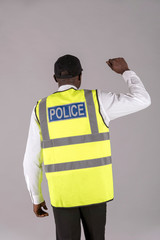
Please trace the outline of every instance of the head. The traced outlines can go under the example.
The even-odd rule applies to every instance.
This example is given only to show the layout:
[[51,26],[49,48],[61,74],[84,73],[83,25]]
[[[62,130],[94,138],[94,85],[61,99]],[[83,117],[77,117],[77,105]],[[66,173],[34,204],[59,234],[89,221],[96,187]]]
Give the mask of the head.
[[80,87],[81,83],[82,72],[83,70],[81,66],[81,64],[78,58],[74,56],[68,54],[58,58],[58,59],[55,63],[54,67],[54,71],[55,73],[53,77],[58,84],[60,86],[64,85],[69,84],[76,86],[78,88]]

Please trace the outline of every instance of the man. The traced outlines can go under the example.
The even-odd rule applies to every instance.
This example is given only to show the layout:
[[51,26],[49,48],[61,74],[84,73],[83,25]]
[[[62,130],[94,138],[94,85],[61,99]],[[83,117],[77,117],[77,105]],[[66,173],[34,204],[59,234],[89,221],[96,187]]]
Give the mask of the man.
[[130,93],[124,94],[119,94],[108,92],[104,90],[96,90],[80,89],[83,69],[79,60],[77,57],[68,54],[59,58],[54,65],[54,78],[59,87],[58,91],[38,101],[32,112],[31,120],[26,150],[23,163],[26,182],[33,204],[33,211],[37,217],[43,217],[48,216],[46,204],[43,197],[41,189],[42,175],[42,162],[43,162],[49,189],[50,199],[55,219],[57,240],[71,239],[80,240],[81,233],[80,218],[82,222],[86,239],[95,240],[100,240],[105,239],[105,231],[107,202],[113,200],[114,196],[113,185],[112,166],[110,140],[109,133],[109,122],[113,119],[133,113],[148,107],[151,103],[150,97],[139,77],[128,66],[126,62],[123,58],[118,58],[110,59],[106,62],[113,71],[122,75],[129,88]]

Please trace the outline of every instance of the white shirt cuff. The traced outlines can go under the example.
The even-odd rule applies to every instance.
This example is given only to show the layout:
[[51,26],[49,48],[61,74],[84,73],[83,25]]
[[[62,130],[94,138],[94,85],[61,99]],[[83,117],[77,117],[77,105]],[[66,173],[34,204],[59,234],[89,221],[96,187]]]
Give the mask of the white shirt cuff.
[[44,200],[44,199],[42,195],[32,195],[32,203],[35,204],[39,204],[43,202]]
[[131,76],[135,76],[136,75],[137,76],[135,72],[131,70],[126,70],[122,75],[125,81],[127,81],[129,77],[130,78]]

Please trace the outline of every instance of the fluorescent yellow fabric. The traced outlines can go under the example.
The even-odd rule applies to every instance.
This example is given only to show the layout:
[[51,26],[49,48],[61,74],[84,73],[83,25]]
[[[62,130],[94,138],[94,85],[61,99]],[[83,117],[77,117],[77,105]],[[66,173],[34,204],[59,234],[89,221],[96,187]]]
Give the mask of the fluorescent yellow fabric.
[[[51,204],[56,207],[66,207],[83,206],[108,201],[114,199],[112,168],[112,164],[108,164],[101,166],[84,168],[53,172],[46,172],[46,176],[48,183]],[[61,92],[54,93],[48,96],[46,102],[47,109],[46,110],[49,135],[50,139],[62,138],[67,137],[91,134],[91,130],[84,90],[76,90],[72,88],[71,89]],[[81,161],[89,160],[111,156],[111,152],[110,139],[101,141],[82,143],[77,144],[46,148],[42,149],[44,165],[61,163]],[[48,108],[69,104],[83,102],[84,102],[86,109],[86,117],[67,119],[49,122]],[[104,123],[99,110],[99,106],[96,93],[96,90],[92,90],[92,94],[95,107],[98,129],[99,133],[109,132],[109,128]],[[42,100],[39,100],[36,109],[37,118],[40,122],[39,115],[39,104]],[[41,140],[43,140],[42,135],[41,136]]]

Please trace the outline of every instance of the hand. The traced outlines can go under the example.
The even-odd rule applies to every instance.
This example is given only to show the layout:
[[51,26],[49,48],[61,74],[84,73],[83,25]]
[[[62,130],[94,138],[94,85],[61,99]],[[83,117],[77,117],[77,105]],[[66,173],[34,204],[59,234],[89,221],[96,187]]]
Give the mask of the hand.
[[48,213],[42,210],[42,206],[45,210],[49,210],[48,209],[46,205],[45,201],[41,202],[43,203],[37,204],[33,204],[33,210],[36,216],[39,217],[44,217],[50,215]]
[[116,72],[116,73],[123,74],[124,71],[129,70],[130,70],[128,67],[128,66],[125,60],[123,59],[125,58],[112,58],[114,59],[110,59],[107,61],[106,62],[112,70]]

